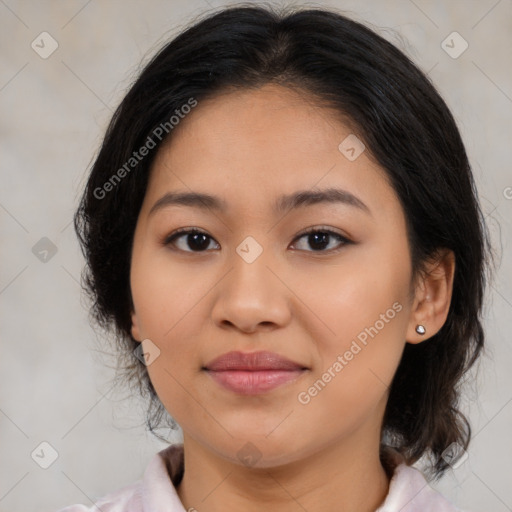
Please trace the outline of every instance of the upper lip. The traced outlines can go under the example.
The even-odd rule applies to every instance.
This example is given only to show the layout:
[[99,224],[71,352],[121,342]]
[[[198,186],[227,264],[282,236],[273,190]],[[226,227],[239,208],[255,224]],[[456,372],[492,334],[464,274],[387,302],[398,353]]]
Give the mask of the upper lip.
[[306,368],[302,365],[276,353],[267,351],[251,352],[251,353],[236,351],[231,351],[220,356],[214,359],[205,365],[205,369],[213,371],[240,370],[256,371],[257,370],[293,370],[304,369]]

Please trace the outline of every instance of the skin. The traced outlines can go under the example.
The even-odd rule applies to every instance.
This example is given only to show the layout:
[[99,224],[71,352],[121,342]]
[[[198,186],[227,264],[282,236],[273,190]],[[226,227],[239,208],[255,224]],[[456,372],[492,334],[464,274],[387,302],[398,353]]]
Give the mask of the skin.
[[[419,343],[434,335],[445,322],[450,305],[455,261],[451,251],[444,251],[428,264],[430,272],[413,281],[403,210],[384,173],[364,151],[354,162],[347,159],[337,147],[352,131],[332,111],[316,106],[313,99],[276,85],[266,85],[257,90],[232,92],[201,103],[183,120],[156,156],[135,231],[131,270],[131,286],[133,298],[132,336],[140,341],[148,339],[161,350],[159,355],[148,367],[150,377],[163,405],[184,430],[185,474],[177,490],[185,507],[204,512],[227,510],[319,511],[372,512],[384,501],[390,482],[379,460],[380,431],[391,382],[406,342]],[[201,368],[210,360],[231,350],[250,351],[271,350],[309,368],[299,378],[261,396],[240,395],[222,388]],[[366,328],[372,326],[397,301],[402,308],[307,405],[298,402],[298,393],[308,390]],[[302,190],[318,190],[332,187],[348,190],[366,204],[372,214],[343,203],[319,203],[275,214],[271,208],[276,197]],[[151,207],[169,191],[200,191],[221,197],[228,205],[226,212],[181,205],[168,205],[150,214]],[[325,249],[317,250],[301,232],[311,226],[334,231],[354,242],[344,245],[332,234]],[[166,247],[165,238],[180,228],[198,228],[209,235],[202,251],[185,235]],[[249,265],[235,250],[247,236],[253,237],[264,251]],[[236,454],[249,441],[260,458],[253,464],[243,463]],[[417,324],[426,326],[426,336],[415,333]]]

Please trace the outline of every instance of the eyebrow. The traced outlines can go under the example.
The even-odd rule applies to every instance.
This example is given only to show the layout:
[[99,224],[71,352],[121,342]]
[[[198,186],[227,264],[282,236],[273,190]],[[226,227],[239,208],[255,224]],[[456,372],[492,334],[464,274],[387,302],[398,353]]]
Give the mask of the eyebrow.
[[[353,194],[345,190],[336,188],[328,188],[323,190],[305,190],[278,197],[273,206],[274,213],[281,213],[289,209],[294,209],[322,203],[326,203],[330,204],[339,203],[354,207],[372,216],[370,208],[363,201]],[[212,210],[223,212],[227,211],[227,203],[219,197],[204,193],[194,192],[168,192],[158,200],[153,205],[148,215],[151,215],[157,211],[169,206],[178,205],[199,208],[205,210]]]

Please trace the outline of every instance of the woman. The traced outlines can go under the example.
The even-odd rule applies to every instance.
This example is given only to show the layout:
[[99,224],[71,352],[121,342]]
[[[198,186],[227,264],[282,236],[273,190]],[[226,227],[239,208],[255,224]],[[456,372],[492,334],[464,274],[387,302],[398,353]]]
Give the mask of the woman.
[[[125,372],[150,394],[148,423],[152,429],[166,419],[181,426],[184,441],[155,455],[142,480],[101,498],[95,505],[102,511],[205,511],[231,510],[399,512],[459,510],[429,486],[423,474],[410,466],[423,456],[431,461],[424,471],[437,478],[465,454],[472,433],[469,424],[458,408],[458,383],[478,357],[485,341],[480,320],[490,245],[465,149],[451,112],[429,81],[403,53],[374,32],[336,12],[323,9],[276,11],[261,7],[233,7],[209,15],[173,39],[146,66],[117,109],[93,167],[74,223],[87,261],[85,278],[97,322],[116,331]],[[65,511],[96,510],[76,504]]]

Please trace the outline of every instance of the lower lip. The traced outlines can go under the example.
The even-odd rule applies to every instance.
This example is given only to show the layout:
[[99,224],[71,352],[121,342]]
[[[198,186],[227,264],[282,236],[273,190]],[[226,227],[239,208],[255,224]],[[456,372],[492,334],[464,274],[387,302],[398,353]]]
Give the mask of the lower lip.
[[207,371],[208,374],[219,384],[227,389],[240,394],[248,395],[261,394],[272,390],[296,379],[303,374],[305,370],[263,370],[257,371],[232,370],[228,371]]

